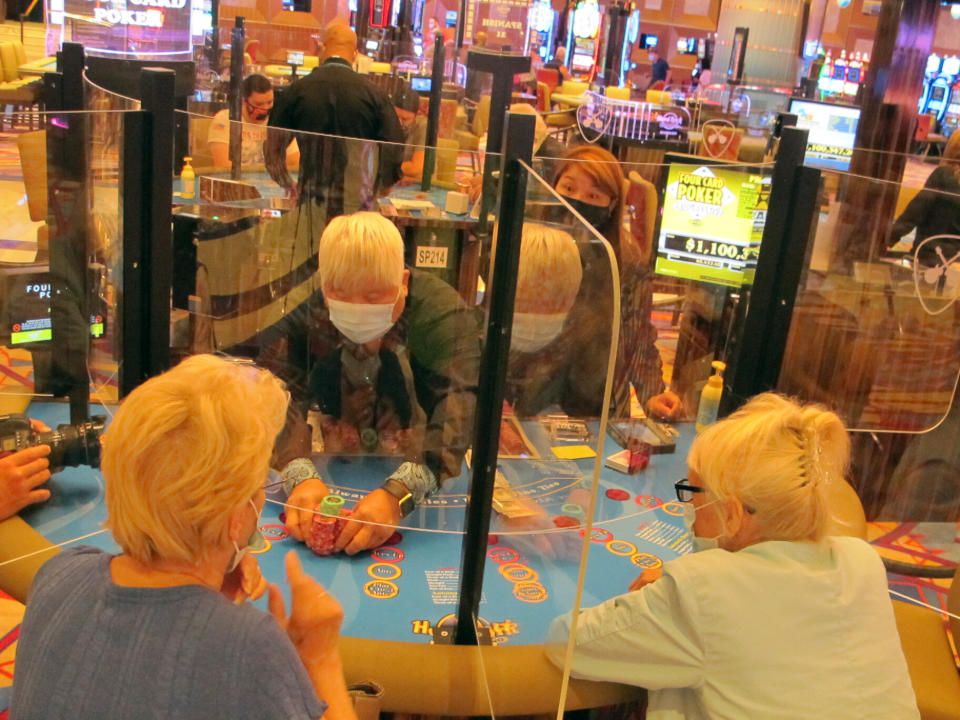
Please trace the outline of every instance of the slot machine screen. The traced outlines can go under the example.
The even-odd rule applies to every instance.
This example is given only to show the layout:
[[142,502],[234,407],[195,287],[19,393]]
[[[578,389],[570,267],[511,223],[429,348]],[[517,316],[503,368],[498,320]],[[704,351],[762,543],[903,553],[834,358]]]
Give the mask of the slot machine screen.
[[658,47],[658,36],[650,34],[640,34],[640,49],[650,49]]
[[944,59],[942,69],[943,74],[950,76],[960,75],[960,57],[955,56],[951,56]]
[[808,129],[808,143],[805,155],[805,163],[813,167],[837,170],[845,170],[849,168],[861,111],[858,107],[794,99],[790,103],[790,113],[797,115],[797,128]]
[[304,63],[304,59],[305,53],[302,51],[287,51],[287,64],[294,66],[302,66]]
[[7,301],[4,310],[5,333],[9,333],[11,346],[45,344],[53,338],[51,307],[52,291],[52,275],[47,272],[34,272],[20,274],[8,275],[5,279]]
[[718,166],[671,163],[668,168],[666,184],[663,190],[663,210],[659,233],[655,271],[660,274],[730,287],[752,284],[766,219],[770,188],[770,178],[751,171]]
[[938,102],[944,100],[945,92],[946,88],[942,86],[935,86],[931,88],[930,99],[931,102]]

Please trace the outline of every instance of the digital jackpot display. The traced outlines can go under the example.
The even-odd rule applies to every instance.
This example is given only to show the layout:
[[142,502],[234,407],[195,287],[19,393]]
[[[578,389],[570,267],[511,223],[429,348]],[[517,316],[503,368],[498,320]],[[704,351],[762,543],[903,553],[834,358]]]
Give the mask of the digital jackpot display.
[[570,69],[575,76],[587,75],[591,78],[595,71],[599,52],[599,38],[602,16],[597,0],[582,0],[575,7],[568,40],[570,64]]
[[62,39],[83,44],[86,53],[99,56],[147,59],[190,59],[193,45],[192,27],[203,20],[194,16],[194,4],[203,12],[203,3],[197,0],[48,0],[48,24],[63,26]]
[[655,269],[658,274],[732,287],[752,283],[766,218],[770,187],[770,178],[743,170],[684,164],[671,164],[668,169]]
[[831,170],[848,170],[852,157],[860,115],[860,108],[835,104],[793,99],[790,105],[790,113],[797,115],[797,128],[808,130],[808,143],[805,155],[805,163],[811,166]]

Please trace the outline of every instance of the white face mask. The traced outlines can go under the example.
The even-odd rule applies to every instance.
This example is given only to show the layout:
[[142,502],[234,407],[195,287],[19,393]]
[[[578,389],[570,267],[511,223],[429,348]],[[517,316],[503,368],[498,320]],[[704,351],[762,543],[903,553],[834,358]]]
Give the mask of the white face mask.
[[[706,550],[719,548],[719,538],[724,536],[722,534],[712,538],[705,538],[695,535],[694,526],[697,509],[692,502],[685,502],[683,505],[683,519],[684,525],[691,537],[694,548],[694,552],[700,552]],[[699,510],[703,509],[720,501],[718,500],[713,500],[701,506]]]
[[336,300],[325,297],[331,321],[341,333],[354,343],[361,344],[373,341],[384,336],[394,324],[393,316],[396,300],[390,303],[376,304],[354,303]]
[[513,318],[511,348],[526,353],[537,351],[549,344],[560,334],[568,313],[550,314],[520,313],[515,312]]
[[230,573],[238,566],[244,555],[251,550],[260,550],[266,547],[266,542],[263,536],[259,531],[260,517],[252,500],[249,500],[250,505],[253,509],[256,516],[256,524],[253,532],[244,547],[240,548],[235,541],[233,542],[235,551],[228,565],[226,573]]

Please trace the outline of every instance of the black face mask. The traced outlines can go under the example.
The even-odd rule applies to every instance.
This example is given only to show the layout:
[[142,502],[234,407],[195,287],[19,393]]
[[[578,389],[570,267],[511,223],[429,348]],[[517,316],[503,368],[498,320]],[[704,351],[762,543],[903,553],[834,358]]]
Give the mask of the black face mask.
[[602,231],[607,225],[610,219],[612,212],[611,208],[605,205],[601,206],[591,204],[572,198],[564,196],[564,198],[573,209],[577,212],[597,231]]

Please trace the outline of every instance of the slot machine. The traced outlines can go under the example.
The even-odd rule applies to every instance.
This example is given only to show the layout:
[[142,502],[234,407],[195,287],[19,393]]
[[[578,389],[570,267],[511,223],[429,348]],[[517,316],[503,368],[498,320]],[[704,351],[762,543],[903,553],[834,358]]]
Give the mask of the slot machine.
[[922,92],[918,102],[918,113],[926,113],[930,99],[933,84],[940,75],[943,60],[938,54],[931,54],[928,59],[925,72]]
[[602,14],[597,0],[580,0],[571,13],[572,20],[569,24],[569,32],[567,42],[567,56],[571,74],[574,79],[587,82],[592,81],[596,71],[599,57]]
[[925,112],[933,113],[938,122],[942,122],[952,102],[960,102],[960,99],[953,97],[953,88],[960,76],[960,57],[954,56],[948,56],[943,59],[941,74],[933,81]]
[[639,41],[640,15],[640,10],[634,8],[630,14],[627,21],[624,41],[620,61],[620,69],[619,78],[621,87],[625,85],[629,71],[636,68],[636,64],[631,59],[633,47]]
[[944,135],[949,135],[960,127],[960,78],[957,78],[951,87],[950,91],[950,95],[941,125]]
[[552,59],[554,40],[557,24],[557,12],[553,10],[551,3],[545,0],[538,0],[530,6],[528,22],[528,30],[527,43],[523,53],[530,54],[536,51],[542,61],[547,62]]

